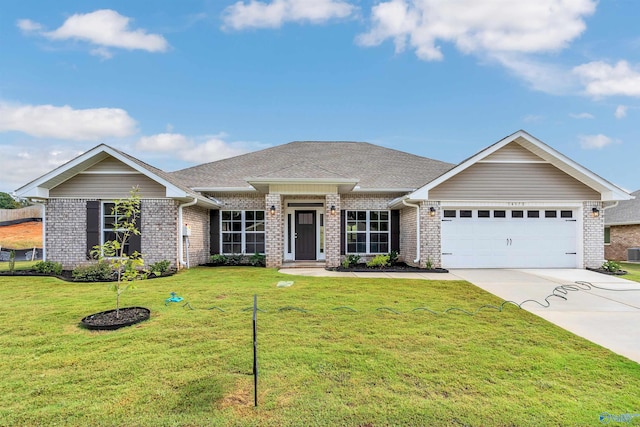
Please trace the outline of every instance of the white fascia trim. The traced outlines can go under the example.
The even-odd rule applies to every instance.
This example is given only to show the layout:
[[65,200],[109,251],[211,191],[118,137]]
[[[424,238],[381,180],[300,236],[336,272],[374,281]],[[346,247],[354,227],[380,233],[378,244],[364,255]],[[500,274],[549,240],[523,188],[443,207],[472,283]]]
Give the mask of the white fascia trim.
[[248,183],[252,184],[256,183],[257,184],[289,184],[339,184],[337,185],[346,184],[352,184],[356,185],[359,181],[357,179],[353,179],[317,178],[319,179],[311,178],[244,178]]
[[370,188],[362,189],[357,186],[351,191],[354,193],[408,193],[412,192],[416,190],[415,188]]
[[516,209],[526,207],[538,207],[542,208],[546,207],[563,208],[561,207],[572,208],[580,208],[584,205],[580,202],[556,201],[516,201],[512,202],[508,201],[466,201],[463,200],[459,201],[444,201],[439,203],[442,208],[449,207],[468,207],[472,208],[483,207],[496,207]]
[[254,187],[192,187],[192,190],[200,192],[258,192]]
[[640,221],[635,220],[637,221],[619,222],[615,222],[609,223],[605,222],[605,227],[617,226],[636,225],[640,225]]
[[601,195],[601,201],[624,200],[629,200],[632,196],[624,190],[605,180],[557,151],[541,141],[524,131],[519,130],[478,153],[429,183],[409,195],[411,200],[428,200],[428,191],[439,185],[465,170],[510,143],[521,137],[531,143],[551,157],[559,160],[569,167],[573,169],[586,178],[593,181],[605,189],[600,191]]

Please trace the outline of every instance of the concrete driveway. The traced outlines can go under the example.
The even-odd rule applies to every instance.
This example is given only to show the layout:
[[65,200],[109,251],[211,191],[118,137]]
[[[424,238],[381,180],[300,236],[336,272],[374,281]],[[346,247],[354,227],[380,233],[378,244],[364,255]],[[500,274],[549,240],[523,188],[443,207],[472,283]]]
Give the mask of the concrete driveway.
[[523,308],[567,330],[639,363],[640,363],[640,283],[585,270],[573,269],[523,269],[517,270],[495,269],[457,269],[449,271],[452,275],[457,276],[505,300],[520,303],[532,299],[545,304],[545,298],[552,294],[556,287],[566,285],[575,285],[576,281],[588,282],[594,286],[589,289],[568,292],[565,296],[566,300],[554,297],[547,298],[550,304],[546,309],[533,301],[522,304]]

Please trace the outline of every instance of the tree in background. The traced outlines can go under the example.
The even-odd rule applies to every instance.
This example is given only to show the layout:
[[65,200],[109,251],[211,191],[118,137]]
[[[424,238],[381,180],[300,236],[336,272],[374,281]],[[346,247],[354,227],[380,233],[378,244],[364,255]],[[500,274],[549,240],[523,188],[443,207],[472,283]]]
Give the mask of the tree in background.
[[0,192],[0,209],[15,209],[23,207],[20,203],[15,200],[14,199],[10,194],[2,192]]

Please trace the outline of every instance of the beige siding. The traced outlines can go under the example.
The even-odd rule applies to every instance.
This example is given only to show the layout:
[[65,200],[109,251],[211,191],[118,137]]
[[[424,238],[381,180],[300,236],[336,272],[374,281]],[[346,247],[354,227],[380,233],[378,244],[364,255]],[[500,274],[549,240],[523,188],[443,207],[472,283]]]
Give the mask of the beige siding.
[[132,168],[120,161],[112,157],[109,157],[104,160],[86,169],[85,172],[97,173],[101,173],[126,172],[138,172]]
[[429,199],[434,200],[573,200],[579,201],[586,200],[600,200],[600,194],[552,165],[537,163],[477,163],[469,168],[429,191]]
[[543,159],[526,149],[516,142],[512,142],[482,160],[483,161],[513,161],[517,162],[536,161],[544,161]]
[[50,197],[58,198],[63,197],[75,198],[88,197],[103,199],[120,198],[127,198],[131,189],[135,186],[139,186],[141,197],[146,198],[159,198],[167,196],[165,187],[145,176],[141,174],[79,174],[65,182],[50,190]]

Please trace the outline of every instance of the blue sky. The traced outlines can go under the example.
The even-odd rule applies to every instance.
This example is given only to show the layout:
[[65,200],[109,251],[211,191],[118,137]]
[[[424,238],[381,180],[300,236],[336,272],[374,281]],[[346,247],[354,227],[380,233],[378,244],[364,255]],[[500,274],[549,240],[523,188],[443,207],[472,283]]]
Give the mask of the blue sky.
[[629,190],[639,190],[640,118],[640,2],[633,0],[547,0],[525,1],[497,0],[365,0],[119,1],[40,1],[3,2],[0,13],[0,171],[0,190],[9,192],[102,142],[123,150],[155,166],[169,171],[296,140],[334,140],[365,141],[455,164],[521,128],[598,174]]

